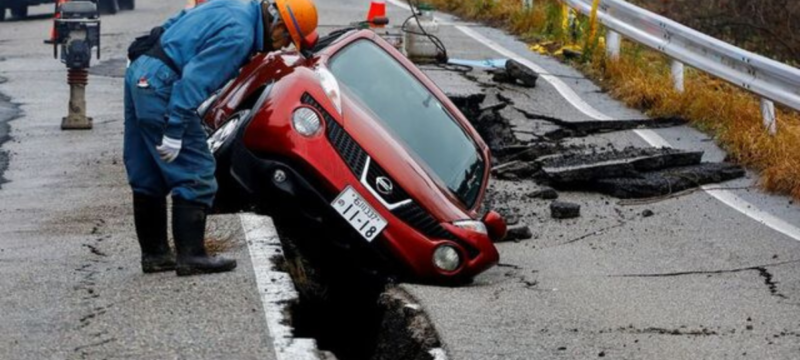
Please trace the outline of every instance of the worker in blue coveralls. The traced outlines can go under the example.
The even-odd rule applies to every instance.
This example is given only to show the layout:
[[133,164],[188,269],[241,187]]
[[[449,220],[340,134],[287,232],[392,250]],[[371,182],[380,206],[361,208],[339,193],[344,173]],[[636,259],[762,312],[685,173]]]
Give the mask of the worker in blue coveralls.
[[[216,194],[215,161],[206,143],[206,136],[196,109],[213,92],[236,75],[239,68],[255,53],[274,51],[293,44],[299,51],[316,43],[317,12],[312,0],[277,0],[273,3],[266,0],[211,0],[199,6],[181,12],[151,32],[149,50],[136,56],[126,72],[125,85],[125,115],[124,160],[133,194],[134,222],[142,253],[141,262],[143,272],[147,273],[176,270],[178,276],[229,271],[236,267],[236,260],[207,255],[204,244],[206,216]],[[166,198],[169,194],[173,199],[172,225],[177,257],[171,251],[167,241],[167,219]]]

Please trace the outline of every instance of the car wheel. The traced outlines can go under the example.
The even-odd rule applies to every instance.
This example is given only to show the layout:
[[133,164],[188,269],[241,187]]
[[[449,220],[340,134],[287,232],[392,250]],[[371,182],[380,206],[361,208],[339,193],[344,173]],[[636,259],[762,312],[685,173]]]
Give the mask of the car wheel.
[[0,22],[6,21],[5,20],[6,16],[6,10],[5,6],[1,3],[0,4]]
[[23,19],[27,18],[28,14],[28,7],[25,5],[20,5],[22,6],[18,6],[11,8],[11,13],[14,18],[19,19]]
[[119,0],[119,6],[120,10],[134,10],[135,8],[135,0]]
[[233,143],[239,139],[237,135],[239,127],[250,112],[250,110],[242,110],[230,116],[228,120],[214,132],[210,135],[207,141],[209,147],[216,162],[216,168],[215,175],[218,185],[218,189],[213,206],[213,210],[217,213],[228,213],[237,212],[245,209],[248,204],[246,192],[231,175],[230,171],[232,164],[232,153]]
[[120,9],[118,0],[99,0],[98,9],[101,14],[110,14],[112,15],[117,13]]

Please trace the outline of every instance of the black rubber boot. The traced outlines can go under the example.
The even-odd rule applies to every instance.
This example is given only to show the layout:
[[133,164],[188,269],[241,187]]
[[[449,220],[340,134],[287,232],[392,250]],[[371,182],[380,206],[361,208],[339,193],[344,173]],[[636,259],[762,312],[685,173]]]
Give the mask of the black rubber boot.
[[173,236],[175,240],[178,255],[176,271],[178,276],[184,276],[200,274],[224,272],[233,270],[237,265],[236,260],[210,256],[206,253],[204,242],[207,209],[205,205],[176,198],[173,198]]
[[133,194],[134,214],[134,220],[137,236],[141,249],[141,264],[143,273],[151,273],[169,271],[175,270],[176,265],[175,256],[169,247],[167,237],[167,220],[166,197],[159,198],[135,193]]

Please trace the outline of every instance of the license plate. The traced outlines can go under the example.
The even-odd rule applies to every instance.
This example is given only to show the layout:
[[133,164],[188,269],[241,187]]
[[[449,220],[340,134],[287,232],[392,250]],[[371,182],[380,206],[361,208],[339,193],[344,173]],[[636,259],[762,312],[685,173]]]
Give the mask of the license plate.
[[362,196],[355,191],[352,187],[348,186],[332,203],[333,208],[355,229],[369,242],[375,239],[387,225],[386,220],[379,215],[363,198]]

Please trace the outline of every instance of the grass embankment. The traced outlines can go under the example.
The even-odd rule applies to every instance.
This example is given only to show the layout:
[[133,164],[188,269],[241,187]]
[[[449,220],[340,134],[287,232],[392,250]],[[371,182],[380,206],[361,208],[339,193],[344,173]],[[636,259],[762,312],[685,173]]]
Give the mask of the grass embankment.
[[[728,154],[730,159],[759,172],[761,176],[759,183],[765,190],[788,195],[800,200],[800,116],[797,112],[778,109],[778,134],[772,137],[763,127],[758,98],[729,84],[688,68],[685,77],[685,93],[674,92],[670,76],[669,60],[660,54],[637,44],[624,41],[620,58],[617,62],[604,58],[603,28],[597,31],[598,38],[594,40],[588,35],[592,33],[589,17],[577,16],[573,26],[563,28],[562,5],[555,0],[534,0],[534,8],[523,11],[520,0],[428,0],[437,8],[471,20],[477,20],[505,29],[531,44],[532,50],[559,56],[582,70],[617,99],[652,116],[679,116],[690,120],[695,127],[710,134]],[[563,49],[582,48],[581,55],[565,58]]]

